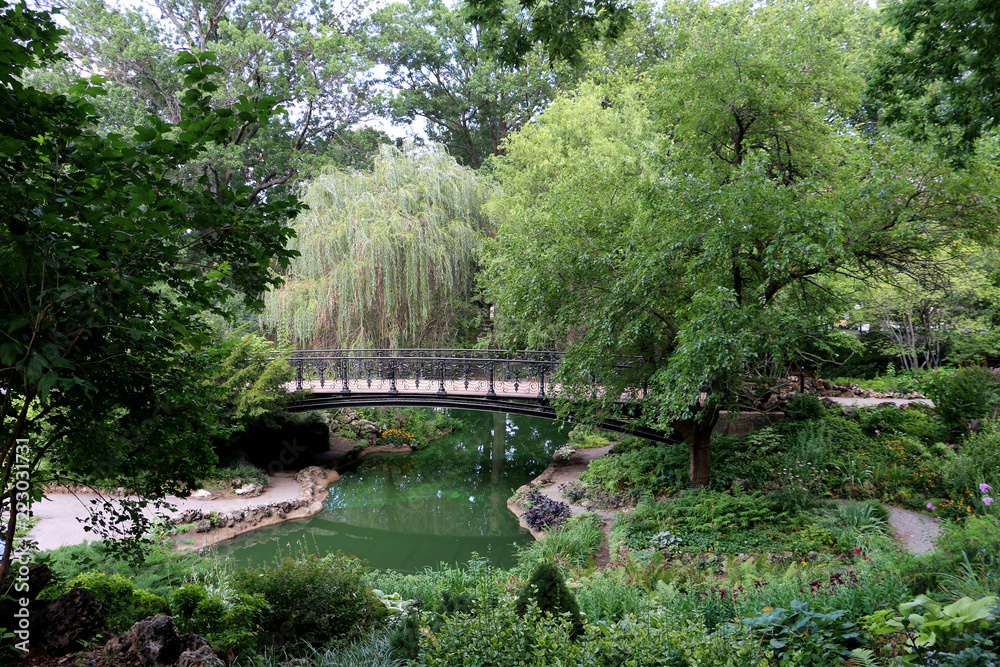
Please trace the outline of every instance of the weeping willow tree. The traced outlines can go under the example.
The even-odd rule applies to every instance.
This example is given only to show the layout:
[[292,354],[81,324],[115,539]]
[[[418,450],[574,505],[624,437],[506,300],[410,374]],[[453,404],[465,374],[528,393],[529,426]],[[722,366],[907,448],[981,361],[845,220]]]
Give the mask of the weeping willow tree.
[[370,171],[328,171],[310,183],[303,199],[310,208],[295,220],[296,237],[291,246],[301,253],[286,270],[284,285],[267,296],[264,316],[280,340],[301,348],[396,348],[451,345],[474,335],[481,320],[481,309],[474,304],[474,276],[477,268],[476,251],[481,235],[487,231],[488,220],[482,209],[490,189],[472,170],[459,165],[440,148],[384,146]]

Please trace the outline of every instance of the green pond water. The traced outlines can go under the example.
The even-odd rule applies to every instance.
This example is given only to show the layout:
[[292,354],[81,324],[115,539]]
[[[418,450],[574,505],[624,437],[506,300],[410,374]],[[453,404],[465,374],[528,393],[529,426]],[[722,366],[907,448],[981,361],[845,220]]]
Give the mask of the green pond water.
[[551,460],[553,451],[567,442],[567,429],[560,430],[558,422],[534,418],[456,410],[449,413],[467,424],[468,428],[430,444],[427,448],[408,454],[373,455],[362,460],[356,469],[345,471],[341,480],[332,485],[323,511],[310,519],[285,523],[257,530],[220,546],[221,552],[240,564],[266,565],[285,555],[342,551],[368,561],[373,568],[415,572],[442,564],[464,563],[476,554],[503,568],[513,565],[516,546],[532,539],[505,505],[514,490],[540,474]]

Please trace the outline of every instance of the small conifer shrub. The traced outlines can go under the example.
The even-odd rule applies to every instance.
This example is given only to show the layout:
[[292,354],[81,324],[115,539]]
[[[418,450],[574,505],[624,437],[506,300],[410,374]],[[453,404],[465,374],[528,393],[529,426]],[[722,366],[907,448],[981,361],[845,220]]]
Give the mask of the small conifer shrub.
[[559,571],[551,563],[540,563],[527,583],[519,593],[516,604],[516,612],[523,617],[533,599],[540,611],[550,613],[554,616],[569,613],[572,624],[571,638],[577,638],[584,633],[583,619],[577,602]]

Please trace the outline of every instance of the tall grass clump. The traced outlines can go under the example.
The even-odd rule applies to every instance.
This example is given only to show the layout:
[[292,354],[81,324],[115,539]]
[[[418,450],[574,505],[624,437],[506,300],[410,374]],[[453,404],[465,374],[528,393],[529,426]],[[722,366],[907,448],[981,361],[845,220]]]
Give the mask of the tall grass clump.
[[535,542],[525,547],[518,553],[519,564],[518,571],[523,575],[532,570],[535,564],[546,561],[559,563],[574,568],[586,568],[592,563],[593,558],[604,539],[602,528],[603,522],[597,515],[590,513],[583,513],[570,518],[567,522],[555,530],[549,532],[544,539]]

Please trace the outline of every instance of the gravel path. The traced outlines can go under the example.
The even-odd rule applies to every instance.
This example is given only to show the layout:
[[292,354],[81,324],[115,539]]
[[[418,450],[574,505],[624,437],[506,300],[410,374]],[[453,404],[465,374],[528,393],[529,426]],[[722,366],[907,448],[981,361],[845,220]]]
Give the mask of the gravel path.
[[[85,531],[83,521],[96,507],[90,503],[99,496],[88,494],[54,493],[33,504],[32,508],[34,515],[41,518],[27,536],[37,541],[39,550],[51,550],[62,546],[79,544],[99,538],[92,532]],[[222,498],[215,500],[202,500],[182,499],[171,496],[166,499],[176,507],[176,511],[167,513],[172,516],[192,508],[210,511],[223,512],[276,502],[292,501],[302,495],[302,485],[291,476],[270,476],[270,485],[261,495],[254,498]],[[154,516],[152,510],[147,510],[147,516]]]
[[940,524],[932,518],[914,511],[895,507],[887,507],[890,514],[890,523],[897,540],[904,544],[909,551],[919,554],[926,553],[933,550],[937,539],[941,531]]
[[[896,507],[886,506],[889,512],[889,521],[896,539],[912,553],[921,554],[933,550],[941,529],[940,524],[932,518],[918,512]],[[590,461],[608,454],[612,446],[579,450],[567,464],[550,465],[535,481],[541,483],[540,493],[554,500],[567,502],[558,489],[561,484],[578,481],[580,473],[585,470]],[[604,519],[606,538],[610,532],[611,523],[618,511],[610,510],[599,510],[595,512]],[[570,503],[571,511],[574,515],[587,510],[581,506]],[[511,505],[511,509],[519,519],[524,509]],[[544,534],[531,530],[536,539],[542,538]],[[848,400],[870,400],[879,401],[883,399],[842,399],[842,403]],[[521,523],[527,528],[522,519]]]
[[828,397],[834,402],[845,405],[864,406],[874,406],[886,403],[892,403],[898,405],[904,405],[912,403],[933,406],[933,402],[929,399],[907,399],[885,398],[838,397]]

